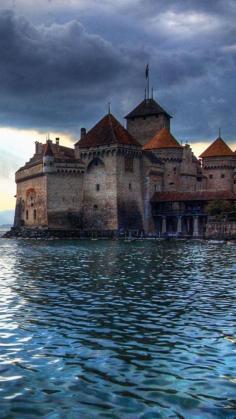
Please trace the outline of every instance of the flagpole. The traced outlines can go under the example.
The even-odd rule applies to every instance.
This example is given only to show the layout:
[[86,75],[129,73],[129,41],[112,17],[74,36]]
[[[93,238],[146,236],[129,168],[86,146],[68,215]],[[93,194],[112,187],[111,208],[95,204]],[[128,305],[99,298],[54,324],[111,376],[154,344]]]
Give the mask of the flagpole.
[[149,64],[147,64],[145,74],[146,74],[147,86],[147,99],[149,99],[149,93],[150,89],[149,84]]

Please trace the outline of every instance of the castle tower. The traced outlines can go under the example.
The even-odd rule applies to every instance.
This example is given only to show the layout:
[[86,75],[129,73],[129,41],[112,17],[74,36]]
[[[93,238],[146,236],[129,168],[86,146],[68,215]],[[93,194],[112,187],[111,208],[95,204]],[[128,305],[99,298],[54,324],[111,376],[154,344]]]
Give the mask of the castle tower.
[[147,143],[154,135],[164,127],[170,130],[170,119],[172,118],[153,98],[149,98],[144,100],[132,111],[125,117],[127,121],[127,129],[132,136],[136,139],[143,145]]
[[83,131],[81,138],[75,145],[75,154],[84,161],[86,165],[84,184],[83,211],[84,229],[89,231],[99,231],[108,232],[112,234],[118,231],[137,230],[142,230],[143,224],[142,185],[141,171],[142,153],[141,146],[121,124],[116,119],[113,115],[109,113],[102,118],[91,130],[86,133]]
[[54,166],[53,168],[54,160],[54,154],[52,148],[52,142],[51,140],[47,140],[46,146],[44,151],[43,160],[43,172],[46,173],[53,173],[54,171]]
[[174,137],[166,127],[158,131],[155,136],[143,146],[143,150],[148,150],[153,152],[153,154],[163,162],[165,166],[164,173],[164,190],[169,191],[178,190],[180,187],[180,172],[181,164],[183,156],[183,148]]
[[234,172],[236,167],[236,155],[224,141],[220,136],[199,156],[202,158],[202,165],[204,173],[207,177],[207,189],[214,190],[226,190],[233,191],[234,182],[233,177]]

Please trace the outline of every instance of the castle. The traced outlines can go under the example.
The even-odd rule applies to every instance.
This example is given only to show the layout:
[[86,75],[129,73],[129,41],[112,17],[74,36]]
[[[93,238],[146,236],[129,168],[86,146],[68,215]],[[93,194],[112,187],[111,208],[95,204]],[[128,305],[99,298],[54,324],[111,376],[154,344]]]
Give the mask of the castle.
[[96,233],[108,236],[127,233],[153,235],[175,235],[191,237],[203,236],[207,219],[206,206],[212,200],[226,200],[236,203],[236,152],[233,152],[220,136],[201,154],[200,159],[196,158],[188,144],[182,145],[175,139],[170,130],[171,116],[152,98],[146,98],[131,112],[126,116],[127,130],[122,126],[112,114],[108,113],[90,130],[81,129],[81,138],[70,148],[62,146],[58,137],[53,143],[50,139],[44,144],[37,142],[34,157],[16,172],[16,182],[17,186],[15,220],[15,227],[19,229],[29,229],[75,231],[88,235]]

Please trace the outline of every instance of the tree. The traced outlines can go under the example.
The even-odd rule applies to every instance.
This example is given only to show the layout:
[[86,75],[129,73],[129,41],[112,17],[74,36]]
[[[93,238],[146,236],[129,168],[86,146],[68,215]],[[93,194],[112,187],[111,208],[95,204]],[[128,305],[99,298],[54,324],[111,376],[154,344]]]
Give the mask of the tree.
[[236,220],[236,209],[233,202],[228,201],[224,200],[213,200],[215,201],[210,201],[206,207],[206,211],[208,215],[216,217],[219,220],[221,220],[227,216],[227,218],[234,218],[234,216]]

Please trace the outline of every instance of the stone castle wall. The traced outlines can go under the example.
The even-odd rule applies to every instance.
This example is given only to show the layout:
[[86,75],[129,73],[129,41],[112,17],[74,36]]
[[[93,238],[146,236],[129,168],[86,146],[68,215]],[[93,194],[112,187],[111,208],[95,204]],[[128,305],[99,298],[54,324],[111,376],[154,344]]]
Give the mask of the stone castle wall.
[[232,157],[221,157],[216,158],[203,158],[203,172],[207,177],[207,189],[212,190],[228,190],[233,191],[234,187],[234,171],[236,167],[236,157],[232,159]]
[[163,114],[157,116],[139,117],[127,120],[127,129],[134,138],[142,145],[146,144],[157,132],[165,126],[170,129],[170,119]]
[[[117,194],[118,216],[118,230],[124,231],[132,229],[141,231],[143,228],[143,212],[142,189],[141,166],[141,156],[136,154],[134,155],[131,151],[131,154],[121,153],[117,155]],[[126,159],[130,160],[128,166]]]
[[47,175],[47,194],[48,226],[51,228],[79,228],[81,223],[81,214],[83,199],[83,174],[81,173],[74,174],[56,173]]
[[225,221],[227,222],[208,222],[206,225],[206,230],[205,237],[209,239],[236,239],[236,223],[235,221],[229,222]]
[[86,163],[83,197],[83,226],[85,230],[101,230],[105,231],[110,230],[110,231],[117,230],[118,226],[117,211],[117,179],[116,157],[115,152],[110,152],[98,157],[87,156],[83,158]]
[[155,192],[161,192],[163,189],[163,181],[164,183],[163,174],[163,166],[151,163],[145,156],[142,162],[142,172],[143,194],[144,220],[144,228],[145,232],[154,233],[155,231],[155,226],[154,221],[152,215],[152,210],[150,202]]
[[48,221],[47,214],[47,181],[46,176],[42,176],[27,178],[24,181],[17,183],[17,201],[16,205],[20,205],[21,209],[19,218],[25,226],[33,227],[36,226],[47,226]]

